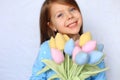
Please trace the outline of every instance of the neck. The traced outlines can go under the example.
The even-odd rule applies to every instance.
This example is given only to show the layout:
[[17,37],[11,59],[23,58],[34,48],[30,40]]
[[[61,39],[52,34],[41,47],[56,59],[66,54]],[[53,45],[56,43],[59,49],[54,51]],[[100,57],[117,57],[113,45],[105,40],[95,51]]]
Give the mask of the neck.
[[72,37],[74,41],[78,40],[80,36],[79,34],[76,34],[72,35],[68,35],[71,39]]

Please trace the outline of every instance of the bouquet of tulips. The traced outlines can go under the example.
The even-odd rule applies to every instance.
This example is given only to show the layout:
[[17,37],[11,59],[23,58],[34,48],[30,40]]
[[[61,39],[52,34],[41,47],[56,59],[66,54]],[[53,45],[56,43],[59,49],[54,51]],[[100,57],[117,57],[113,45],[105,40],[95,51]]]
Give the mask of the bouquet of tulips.
[[55,72],[57,73],[53,75],[47,80],[52,80],[56,78],[59,78],[61,80],[84,80],[89,77],[97,74],[98,73],[102,72],[108,69],[106,68],[100,69],[97,65],[103,60],[105,56],[103,52],[103,45],[101,44],[98,45],[96,42],[97,41],[92,40],[92,36],[91,36],[90,32],[86,32],[80,36],[79,40],[75,42],[74,41],[73,39],[68,37],[67,35],[63,35],[59,33],[58,32],[54,39],[52,36],[49,42],[50,47],[51,51],[52,60],[44,59],[41,61],[47,65],[42,69],[42,70],[37,73],[40,74],[47,71],[51,69]]

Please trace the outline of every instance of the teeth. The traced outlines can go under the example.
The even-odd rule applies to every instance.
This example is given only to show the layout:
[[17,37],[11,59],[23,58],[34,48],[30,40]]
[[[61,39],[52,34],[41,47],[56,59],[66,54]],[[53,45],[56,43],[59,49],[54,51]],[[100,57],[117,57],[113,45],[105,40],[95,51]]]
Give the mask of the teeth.
[[76,25],[77,22],[74,22],[70,24],[69,23],[68,27],[72,27],[72,26]]

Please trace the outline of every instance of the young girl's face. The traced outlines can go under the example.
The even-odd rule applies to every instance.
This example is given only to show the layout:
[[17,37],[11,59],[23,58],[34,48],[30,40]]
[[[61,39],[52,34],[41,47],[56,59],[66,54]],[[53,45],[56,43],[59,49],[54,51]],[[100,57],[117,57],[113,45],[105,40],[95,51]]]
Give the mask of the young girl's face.
[[76,35],[77,34],[78,36],[82,23],[82,17],[78,9],[75,7],[69,5],[65,5],[56,3],[54,3],[51,5],[50,12],[50,22],[48,22],[49,27],[53,30],[56,31],[56,30],[61,33],[64,34],[66,34],[70,36],[71,35]]

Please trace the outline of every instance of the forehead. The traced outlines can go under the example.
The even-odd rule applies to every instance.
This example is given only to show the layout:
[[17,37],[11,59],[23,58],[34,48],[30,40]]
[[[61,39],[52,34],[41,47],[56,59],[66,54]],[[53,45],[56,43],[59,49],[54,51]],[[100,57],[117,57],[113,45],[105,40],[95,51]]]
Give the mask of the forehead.
[[52,14],[56,13],[60,11],[62,11],[68,8],[73,6],[74,5],[64,4],[56,3],[52,3],[50,9],[50,13]]

